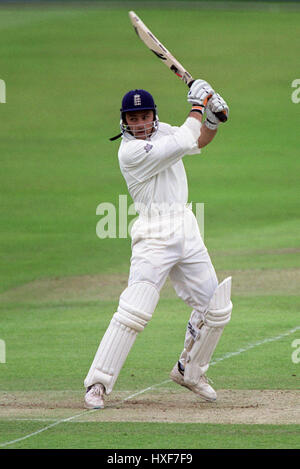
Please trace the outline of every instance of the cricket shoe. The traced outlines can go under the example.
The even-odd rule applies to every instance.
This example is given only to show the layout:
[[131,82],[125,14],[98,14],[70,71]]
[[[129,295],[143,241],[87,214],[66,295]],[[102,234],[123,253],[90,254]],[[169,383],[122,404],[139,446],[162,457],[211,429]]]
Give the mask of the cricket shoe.
[[184,380],[184,370],[180,362],[177,362],[173,368],[170,374],[170,378],[176,383],[187,388],[193,392],[197,394],[204,399],[208,401],[216,401],[217,395],[215,391],[212,387],[208,382],[208,378],[204,375],[201,376],[198,383],[195,385],[191,385],[187,384]]
[[105,393],[105,389],[103,385],[97,383],[87,388],[85,396],[85,404],[86,408],[91,409],[99,409],[104,408],[104,400],[103,398]]

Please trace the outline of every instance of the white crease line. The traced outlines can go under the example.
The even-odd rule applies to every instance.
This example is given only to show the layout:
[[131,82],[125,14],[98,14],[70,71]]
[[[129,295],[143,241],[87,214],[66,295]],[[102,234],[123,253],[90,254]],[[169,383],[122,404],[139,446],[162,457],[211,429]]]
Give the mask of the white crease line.
[[298,330],[300,330],[300,326],[296,326],[296,327],[288,331],[287,332],[274,337],[268,338],[262,340],[249,345],[243,348],[241,348],[235,352],[231,352],[226,354],[221,357],[216,359],[210,363],[210,365],[214,365],[219,362],[231,357],[234,356],[238,355],[251,349],[261,345],[279,340],[285,337],[290,335]]
[[168,379],[158,384],[156,384],[144,389],[144,390],[139,391],[127,397],[128,398],[123,399],[123,402],[133,398],[144,393],[157,387],[159,387],[164,384],[171,381],[172,380]]
[[41,429],[29,434],[14,440],[4,443],[0,444],[0,447],[4,447],[12,444],[17,443],[31,437],[43,432],[51,428],[60,424],[61,423],[67,422],[72,420],[83,415],[88,412],[93,412],[99,409],[92,409],[90,410],[85,410],[85,411],[75,415],[68,418],[62,419],[55,422]]
[[[277,336],[265,339],[261,341],[256,342],[238,350],[239,351],[228,353],[219,358],[216,359],[209,364],[214,365],[224,360],[240,354],[252,349],[256,347],[261,345],[279,340],[285,337],[290,335],[300,329],[300,325],[284,333]],[[41,429],[24,436],[17,439],[6,442],[0,444],[0,447],[3,447],[14,444],[39,434],[62,423],[68,422],[87,413],[89,413],[102,410],[96,409],[91,409],[67,418],[61,419]],[[146,388],[133,394],[122,400],[124,402],[130,399],[162,385],[172,380],[166,380],[162,382]]]

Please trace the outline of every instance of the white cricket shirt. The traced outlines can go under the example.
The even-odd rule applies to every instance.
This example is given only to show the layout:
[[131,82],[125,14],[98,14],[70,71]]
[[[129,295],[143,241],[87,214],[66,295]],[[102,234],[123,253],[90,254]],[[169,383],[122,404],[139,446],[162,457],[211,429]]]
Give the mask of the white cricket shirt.
[[188,196],[188,188],[186,174],[182,159],[186,154],[199,154],[200,150],[196,142],[200,135],[201,123],[196,119],[189,116],[181,127],[175,127],[165,123],[159,123],[158,129],[153,136],[146,140],[140,140],[127,133],[123,135],[118,154],[120,168],[126,182],[137,212],[142,213],[144,209],[161,206],[165,208],[170,206],[187,204]]

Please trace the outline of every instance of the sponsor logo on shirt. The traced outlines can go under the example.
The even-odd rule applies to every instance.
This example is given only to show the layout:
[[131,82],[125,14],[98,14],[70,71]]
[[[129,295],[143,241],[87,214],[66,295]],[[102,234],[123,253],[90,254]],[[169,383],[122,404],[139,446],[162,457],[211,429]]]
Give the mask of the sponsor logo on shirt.
[[152,145],[148,143],[147,143],[145,147],[144,148],[147,154],[153,147],[153,145]]

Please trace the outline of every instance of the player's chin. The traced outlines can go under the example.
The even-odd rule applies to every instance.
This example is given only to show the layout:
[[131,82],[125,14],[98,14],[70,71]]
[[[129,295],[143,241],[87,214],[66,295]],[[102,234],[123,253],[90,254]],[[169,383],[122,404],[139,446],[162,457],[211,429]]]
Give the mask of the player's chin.
[[135,132],[134,135],[135,138],[138,139],[146,140],[147,139],[152,135],[153,129],[149,130],[144,130],[140,132]]
[[141,139],[144,140],[149,136],[145,134],[145,131],[138,132],[138,131],[134,133],[134,137],[137,139]]
[[140,135],[135,135],[135,138],[138,139],[145,140],[147,137],[144,135],[138,136]]

